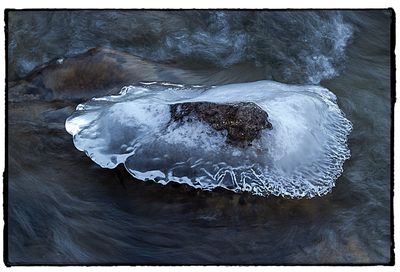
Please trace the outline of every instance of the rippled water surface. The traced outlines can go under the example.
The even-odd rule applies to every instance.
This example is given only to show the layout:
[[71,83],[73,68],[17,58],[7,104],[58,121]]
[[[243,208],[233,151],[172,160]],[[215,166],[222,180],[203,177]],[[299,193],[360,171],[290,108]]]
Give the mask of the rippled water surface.
[[[8,12],[8,229],[8,261],[14,264],[33,263],[212,264],[389,263],[391,256],[391,163],[391,88],[390,29],[392,12],[387,10],[365,11],[114,11],[12,11]],[[121,87],[145,81],[155,81],[208,86],[259,81],[270,80],[303,86],[309,84],[321,85],[336,95],[338,104],[354,127],[347,140],[352,157],[344,163],[344,171],[330,194],[312,199],[290,199],[276,196],[260,197],[245,193],[238,194],[225,190],[204,191],[187,186],[171,183],[164,185],[136,180],[120,166],[115,169],[102,169],[76,148],[64,127],[65,122],[78,105],[94,97],[117,94]],[[103,48],[85,52],[92,47]]]

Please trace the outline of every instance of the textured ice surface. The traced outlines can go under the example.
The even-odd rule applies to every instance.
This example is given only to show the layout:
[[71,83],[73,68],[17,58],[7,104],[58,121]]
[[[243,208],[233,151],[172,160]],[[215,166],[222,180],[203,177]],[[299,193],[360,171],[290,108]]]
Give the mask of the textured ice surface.
[[[76,148],[86,153],[91,159],[104,168],[113,168],[122,162],[131,175],[141,180],[150,180],[163,184],[173,181],[206,190],[221,187],[237,192],[246,191],[259,195],[274,195],[298,198],[320,196],[330,192],[341,172],[344,161],[351,156],[346,142],[352,126],[338,107],[335,95],[328,90],[318,86],[306,86],[288,85],[271,81],[260,81],[251,83],[234,84],[210,88],[169,84],[145,83],[134,86],[124,87],[118,95],[96,98],[78,106],[75,112],[66,120],[66,129],[72,135]],[[208,124],[198,121],[183,123],[175,123],[170,120],[169,104],[196,101],[206,101],[218,103],[229,103],[245,101],[256,103],[268,113],[273,130],[263,130],[260,139],[254,140],[252,146],[243,148],[230,145],[225,142],[226,133],[213,130]]]

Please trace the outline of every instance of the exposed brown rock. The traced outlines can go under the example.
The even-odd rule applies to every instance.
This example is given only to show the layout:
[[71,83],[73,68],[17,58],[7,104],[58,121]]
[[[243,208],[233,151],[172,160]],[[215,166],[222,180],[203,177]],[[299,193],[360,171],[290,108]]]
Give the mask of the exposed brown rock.
[[170,105],[171,117],[174,122],[188,122],[192,121],[192,118],[196,118],[207,123],[213,128],[218,131],[227,130],[227,142],[231,144],[241,146],[249,144],[255,139],[259,138],[260,134],[263,129],[272,129],[272,125],[268,120],[268,113],[253,102],[244,102],[229,104],[223,104],[208,102],[190,102],[186,103],[181,103]]

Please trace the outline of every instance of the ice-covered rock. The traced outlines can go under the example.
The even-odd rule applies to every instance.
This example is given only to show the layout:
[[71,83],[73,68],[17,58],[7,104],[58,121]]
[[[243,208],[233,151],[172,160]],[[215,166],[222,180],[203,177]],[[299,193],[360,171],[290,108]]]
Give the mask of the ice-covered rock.
[[227,142],[233,145],[242,146],[251,145],[252,140],[259,138],[263,129],[272,129],[272,125],[268,120],[268,115],[266,111],[253,102],[243,102],[226,104],[207,102],[188,102],[184,103],[178,103],[170,105],[171,119],[176,122],[190,122],[196,119],[208,123],[214,130],[221,131],[225,130],[227,133]]
[[[235,84],[209,88],[198,86],[187,86],[163,83],[145,83],[123,88],[119,95],[96,98],[78,106],[76,111],[66,120],[66,129],[73,137],[75,146],[102,167],[113,168],[122,162],[132,176],[142,180],[150,180],[163,184],[173,181],[206,190],[222,187],[236,192],[247,191],[259,195],[266,195],[270,194],[297,198],[320,196],[330,192],[337,179],[342,174],[344,161],[351,156],[346,142],[352,126],[337,105],[335,95],[328,90],[318,86],[306,86],[290,85],[269,81],[260,81],[251,83]],[[233,110],[235,118],[226,118],[226,120],[237,120],[231,124],[217,125],[224,115]],[[252,113],[237,119],[239,111],[251,108]],[[250,141],[252,145],[243,145],[231,144],[236,141]],[[236,128],[242,133],[247,136],[236,138]],[[189,122],[186,118],[190,115],[195,116]],[[248,116],[253,116],[256,120],[249,120]]]

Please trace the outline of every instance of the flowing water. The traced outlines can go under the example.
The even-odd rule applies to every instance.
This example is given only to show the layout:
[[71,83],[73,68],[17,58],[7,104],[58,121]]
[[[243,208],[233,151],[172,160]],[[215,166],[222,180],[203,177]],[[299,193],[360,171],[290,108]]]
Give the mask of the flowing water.
[[[361,11],[111,11],[9,11],[8,20],[8,261],[14,264],[33,263],[63,263],[212,264],[389,263],[391,256],[391,103],[393,99],[391,92],[390,28],[393,14],[388,10]],[[347,140],[352,157],[344,163],[344,171],[330,194],[310,199],[291,199],[273,196],[260,197],[246,193],[239,194],[225,190],[204,191],[173,183],[163,185],[135,180],[120,167],[112,170],[101,168],[76,149],[64,127],[65,121],[79,103],[106,94],[116,94],[121,87],[144,81],[166,81],[183,84],[219,85],[266,80],[303,85],[318,84],[336,94],[338,105],[354,126]],[[105,47],[116,51],[93,51],[74,57],[93,47]]]

